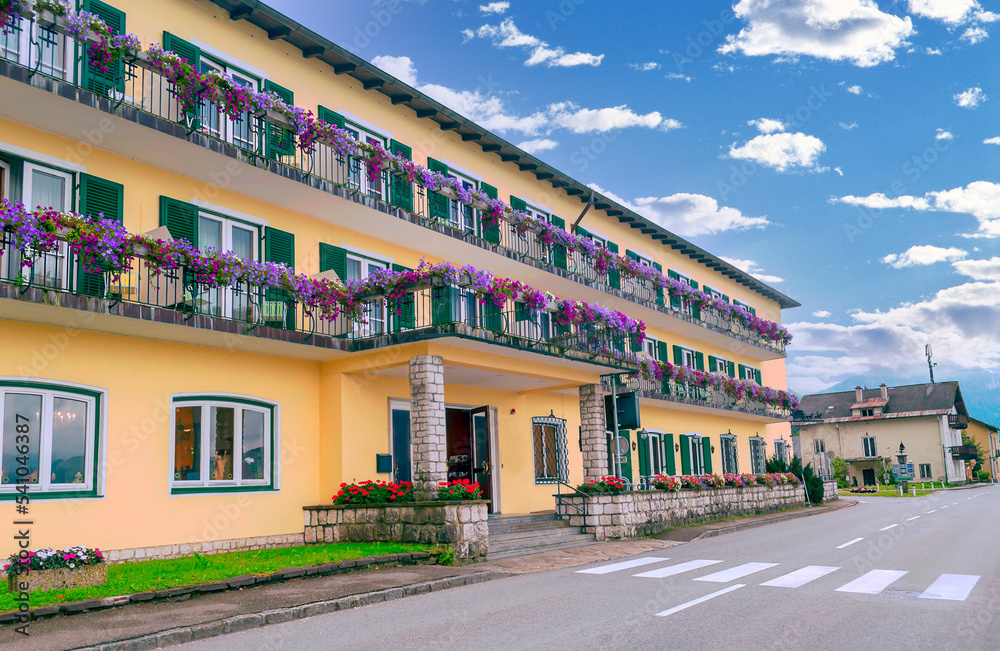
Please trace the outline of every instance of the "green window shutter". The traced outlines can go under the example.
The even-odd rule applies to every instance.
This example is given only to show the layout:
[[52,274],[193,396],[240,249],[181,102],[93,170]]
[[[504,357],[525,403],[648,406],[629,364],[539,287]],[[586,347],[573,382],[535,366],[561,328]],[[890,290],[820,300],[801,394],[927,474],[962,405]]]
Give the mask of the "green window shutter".
[[699,289],[699,284],[697,281],[691,280],[689,282],[690,286],[694,289]]
[[[494,224],[484,224],[480,216],[480,221],[481,231],[480,236],[488,242],[495,245],[500,244],[501,238],[500,223]],[[480,182],[480,188],[490,199],[498,199],[498,190],[493,186]]]
[[[292,130],[279,127],[272,123],[266,122],[266,156],[273,158],[295,155],[295,136]],[[294,92],[275,83],[268,79],[264,85],[264,90],[273,93],[290,106],[294,106]]]
[[[265,261],[284,264],[294,274],[295,258],[295,245],[294,234],[267,226],[264,235],[264,240]],[[284,323],[276,322],[268,324],[276,327],[283,327],[291,330],[295,329],[296,321],[296,312],[295,307],[286,291],[269,287],[265,293],[265,300],[284,302],[287,307]]]
[[[96,221],[102,214],[104,219],[113,220],[123,222],[123,188],[121,184],[83,173],[80,179],[80,197],[79,201],[80,213]],[[81,294],[96,296],[104,296],[106,288],[104,273],[92,273],[85,270],[81,265],[77,263],[77,291]]]
[[736,377],[736,374],[735,363],[731,361],[730,360],[727,364],[728,369],[728,373],[730,377]]
[[710,286],[706,285],[703,287],[703,291],[707,294],[712,295],[713,290]]
[[[172,51],[180,57],[190,62],[196,71],[200,72],[200,59],[201,53],[200,48],[183,39],[165,31],[163,34],[163,49],[166,51]],[[187,114],[187,121],[190,122],[189,128],[194,129],[200,128],[200,121],[198,118],[200,114],[200,109],[197,105],[190,108]]]
[[709,371],[716,372],[717,360],[716,356],[709,355],[708,360],[708,367]]
[[591,234],[585,228],[581,226],[577,226],[576,229],[575,234],[580,237],[591,237]]
[[[450,219],[450,209],[449,198],[441,194],[434,192],[428,192],[429,216],[433,218],[448,220]],[[432,158],[428,158],[428,167],[431,171],[438,172],[446,176],[450,173],[448,166]]]
[[510,198],[510,205],[512,209],[517,210],[527,210],[527,204],[521,199],[515,196],[511,195]]
[[[393,174],[391,181],[391,202],[396,206],[408,212],[413,212],[413,187],[403,174]],[[390,144],[390,148],[393,153],[412,161],[412,149],[408,146],[393,139]]]
[[[670,299],[670,304],[673,309],[680,309],[681,305],[681,301],[680,297],[675,295],[671,294]],[[675,280],[680,280],[680,276],[676,271],[672,270],[668,270],[668,278]]]
[[650,476],[649,450],[649,438],[643,439],[641,435],[637,432],[638,463],[639,467],[639,476]]
[[526,303],[519,301],[515,302],[515,321],[520,322],[527,321],[531,319],[532,314]]
[[637,253],[634,251],[627,249],[626,252],[626,256],[631,259],[637,261],[639,261],[639,257]]
[[457,321],[454,311],[454,306],[456,303],[454,294],[458,290],[454,290],[449,286],[433,287],[431,294],[432,324],[436,326],[448,325]]
[[[607,274],[609,287],[616,289],[621,289],[621,279],[620,272],[614,262],[613,260]],[[617,256],[619,252],[619,247],[616,243],[608,241],[606,245],[609,250]]]
[[[696,319],[701,319],[700,309],[698,306],[692,303],[691,307],[692,309],[692,316]],[[692,280],[688,282],[692,288],[696,290],[699,289],[699,285],[697,281]]]
[[[567,252],[565,247],[561,245],[555,245],[553,248],[553,263],[556,267],[564,270],[568,268],[567,261]],[[553,214],[550,218],[552,225],[564,230],[566,225],[563,219],[554,215]]]
[[676,475],[676,465],[674,445],[674,436],[671,432],[663,435],[662,439],[663,443],[663,456],[666,474],[671,475]]
[[[664,288],[658,284],[656,287],[656,301],[658,305],[663,306],[665,303]],[[663,269],[661,264],[654,262],[653,265],[654,269],[655,269],[662,274]]]
[[712,465],[712,451],[711,440],[707,435],[702,438],[704,466],[704,471],[707,475],[713,472]]
[[742,364],[739,364],[738,368],[739,372],[738,376],[740,380],[745,378],[745,372],[746,366]]
[[665,341],[661,340],[657,342],[657,347],[658,357],[660,362],[667,362],[669,358],[669,350],[668,346]]
[[[125,69],[124,61],[118,61],[106,72],[102,72],[91,66],[87,52],[88,48],[84,47],[81,51],[82,64],[81,69],[81,86],[101,96],[108,96],[111,92],[124,93]],[[80,6],[82,10],[95,14],[107,24],[112,34],[119,35],[126,33],[126,17],[125,13],[99,0],[83,0]]]
[[705,371],[704,360],[704,355],[700,352],[695,352],[695,369]]
[[[413,329],[416,325],[415,293],[410,292],[400,301],[399,306],[400,313],[397,315],[394,311],[390,311],[393,332],[397,332],[402,329]],[[403,272],[410,271],[410,269],[393,263],[392,270],[398,272]]]
[[320,271],[323,272],[333,270],[342,281],[346,280],[346,250],[340,247],[324,243],[320,243],[319,248],[319,253]]
[[677,345],[673,345],[673,363],[676,365],[683,365],[683,349]]
[[167,197],[160,196],[160,226],[166,226],[172,238],[185,240],[194,247],[198,247],[198,208],[192,204]]
[[752,307],[749,307],[748,309],[751,315],[756,315],[756,309]]
[[724,294],[723,293],[722,298],[723,300],[728,303],[730,302],[730,297]]
[[681,461],[682,474],[686,475],[691,474],[692,470],[691,465],[691,436],[686,434],[680,435]]
[[758,369],[754,369],[754,377],[755,381],[758,385],[762,385],[761,371]]
[[503,316],[500,307],[488,302],[481,305],[482,317],[481,327],[499,333],[503,332]]
[[[318,106],[318,118],[322,121],[341,129],[345,129],[346,125],[344,116],[330,109],[323,106]],[[411,157],[407,154],[407,158]]]

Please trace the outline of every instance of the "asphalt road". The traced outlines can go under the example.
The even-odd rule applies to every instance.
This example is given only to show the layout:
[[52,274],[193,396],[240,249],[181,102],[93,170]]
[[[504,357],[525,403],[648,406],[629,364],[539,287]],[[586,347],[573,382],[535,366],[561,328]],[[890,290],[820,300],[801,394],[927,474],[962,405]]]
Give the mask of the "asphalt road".
[[1000,649],[1000,488],[983,487],[905,499],[860,497],[864,503],[821,516],[797,519],[674,547],[660,553],[577,568],[526,575],[324,615],[184,645],[185,649],[513,649],[725,649]]

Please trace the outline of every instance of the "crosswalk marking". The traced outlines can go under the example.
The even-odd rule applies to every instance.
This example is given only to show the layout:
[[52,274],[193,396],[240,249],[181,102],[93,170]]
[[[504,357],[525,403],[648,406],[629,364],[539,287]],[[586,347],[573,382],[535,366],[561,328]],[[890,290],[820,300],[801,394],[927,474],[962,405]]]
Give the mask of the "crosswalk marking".
[[933,509],[925,513],[928,514],[936,513],[937,509]]
[[632,576],[651,578],[662,578],[697,569],[722,562],[721,560],[711,560],[699,559],[641,573]]
[[943,509],[949,508],[949,505],[944,505],[940,508]]
[[878,594],[892,583],[900,578],[908,572],[904,571],[879,570],[873,570],[835,590],[839,592],[844,592],[866,594]]
[[918,519],[922,516],[917,515],[919,516],[915,516],[908,518],[907,517],[907,521],[912,521],[916,519]]
[[669,560],[669,557],[644,557],[636,559],[611,564],[577,571],[577,573],[590,574],[595,574],[599,575],[637,567],[663,561]]
[[836,547],[836,549],[842,549],[861,541],[865,539],[861,537],[852,540]]
[[665,617],[685,609],[699,604],[732,591],[745,587],[745,584],[736,584],[723,589],[702,597],[693,600],[669,609],[656,614],[659,617]]
[[794,588],[800,587],[814,580],[818,579],[839,569],[839,567],[825,566],[812,566],[812,565],[800,569],[772,580],[759,584],[763,586]]
[[897,524],[893,524],[879,529],[879,531],[885,531],[887,530],[895,527],[898,526],[898,522]]
[[980,577],[976,575],[942,574],[932,585],[918,596],[922,599],[936,599],[964,601],[978,581]]
[[722,583],[733,581],[749,575],[778,565],[778,563],[751,562],[732,568],[701,577],[695,578],[696,581],[702,581]]

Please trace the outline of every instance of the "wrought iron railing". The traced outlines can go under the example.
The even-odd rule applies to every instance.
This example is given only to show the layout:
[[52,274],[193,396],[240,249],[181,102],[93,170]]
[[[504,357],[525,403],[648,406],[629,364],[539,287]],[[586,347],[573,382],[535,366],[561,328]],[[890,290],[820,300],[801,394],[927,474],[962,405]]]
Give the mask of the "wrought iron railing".
[[[675,402],[681,402],[715,408],[719,408],[763,415],[783,419],[790,419],[791,411],[767,404],[762,401],[756,400],[745,394],[738,398],[721,389],[714,387],[699,387],[692,383],[679,382],[669,379],[659,381],[636,374],[618,379],[618,393],[638,391],[650,397]],[[605,390],[610,392],[610,381],[605,381]]]
[[272,121],[272,116],[248,113],[232,118],[206,99],[186,109],[171,82],[140,59],[127,60],[113,66],[107,74],[94,73],[88,66],[83,46],[57,29],[43,26],[35,19],[22,18],[7,37],[0,37],[0,57],[32,69],[32,74],[47,74],[112,99],[116,111],[126,106],[184,125],[190,134],[197,133],[235,147],[238,158],[255,166],[268,159],[350,190],[358,197],[382,201],[423,217],[426,227],[449,226],[460,232],[463,239],[513,253],[523,261],[535,261],[566,270],[572,278],[618,292],[643,304],[757,346],[783,355],[784,345],[748,328],[742,321],[706,307],[695,317],[689,308],[676,308],[651,282],[615,273],[599,272],[593,258],[581,250],[572,252],[544,242],[532,231],[525,231],[504,218],[492,229],[479,212],[446,197],[447,211],[430,211],[425,189],[383,169],[371,181],[364,160],[339,154],[326,144],[318,143],[310,153],[296,147],[293,136]]

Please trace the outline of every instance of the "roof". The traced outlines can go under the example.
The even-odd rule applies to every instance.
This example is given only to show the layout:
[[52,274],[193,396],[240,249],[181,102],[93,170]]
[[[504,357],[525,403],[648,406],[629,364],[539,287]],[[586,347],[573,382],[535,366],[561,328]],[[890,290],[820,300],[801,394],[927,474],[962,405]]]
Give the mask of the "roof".
[[882,407],[888,403],[888,399],[880,398],[875,398],[867,399],[861,402],[852,405],[850,409],[860,409]]
[[[304,58],[314,58],[329,64],[337,74],[346,74],[358,80],[366,90],[374,90],[387,96],[394,105],[403,104],[413,110],[418,117],[436,121],[443,131],[454,131],[465,141],[475,142],[486,152],[496,153],[502,161],[515,163],[521,171],[533,173],[538,180],[544,181],[587,204],[593,196],[595,207],[675,251],[697,261],[778,304],[783,309],[801,306],[798,302],[729,263],[674,234],[533,156],[431,98],[258,0],[211,0],[217,5],[228,11],[232,20],[244,20],[263,30],[270,40],[282,40],[300,49]],[[575,221],[575,216],[567,216],[567,222]]]
[[970,418],[970,420],[981,425],[986,428],[992,430],[1000,432],[1000,427],[995,426],[985,422],[979,419],[974,418]]
[[[884,410],[887,417],[934,415],[950,413],[953,407],[961,414],[968,416],[957,380],[938,383],[929,383],[888,387],[889,398]],[[801,398],[799,410],[794,417],[795,422],[812,421],[831,421],[837,419],[848,419],[854,417],[852,411],[858,404],[855,390],[841,392],[805,395]],[[881,400],[881,388],[863,389],[861,404]]]

